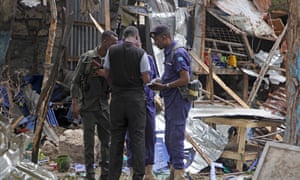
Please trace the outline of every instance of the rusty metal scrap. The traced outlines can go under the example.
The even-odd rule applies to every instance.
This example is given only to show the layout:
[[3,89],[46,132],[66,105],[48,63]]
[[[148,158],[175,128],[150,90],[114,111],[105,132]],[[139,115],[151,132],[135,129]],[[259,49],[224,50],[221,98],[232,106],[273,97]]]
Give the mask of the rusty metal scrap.
[[276,114],[276,113],[281,115],[284,116],[285,116],[287,112],[287,108],[286,89],[282,87],[279,87],[279,88],[275,90],[271,93],[268,94],[268,96],[267,100],[263,103],[263,107],[270,110],[271,111]]

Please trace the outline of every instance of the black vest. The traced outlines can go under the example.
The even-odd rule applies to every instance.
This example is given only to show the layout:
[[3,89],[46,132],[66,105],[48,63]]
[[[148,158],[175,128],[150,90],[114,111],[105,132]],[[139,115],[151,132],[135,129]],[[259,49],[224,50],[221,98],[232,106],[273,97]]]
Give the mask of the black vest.
[[142,57],[145,51],[139,48],[138,48],[133,44],[128,42],[124,42],[124,43],[112,46],[109,50],[110,68],[110,77],[112,81],[112,90],[114,94],[114,92],[123,91],[143,91],[143,82],[141,78],[140,66],[140,62]]

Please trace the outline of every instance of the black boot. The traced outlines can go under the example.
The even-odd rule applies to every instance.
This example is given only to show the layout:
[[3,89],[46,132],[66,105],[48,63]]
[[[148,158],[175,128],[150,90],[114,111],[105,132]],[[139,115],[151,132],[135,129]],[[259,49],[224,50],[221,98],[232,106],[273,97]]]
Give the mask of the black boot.
[[132,180],[143,180],[143,176],[145,175],[138,175],[134,174]]
[[88,168],[86,172],[87,173],[85,177],[86,180],[95,180],[95,173],[93,169]]
[[93,174],[87,174],[85,178],[85,180],[95,180],[95,175]]
[[108,175],[101,175],[99,178],[99,180],[108,180]]

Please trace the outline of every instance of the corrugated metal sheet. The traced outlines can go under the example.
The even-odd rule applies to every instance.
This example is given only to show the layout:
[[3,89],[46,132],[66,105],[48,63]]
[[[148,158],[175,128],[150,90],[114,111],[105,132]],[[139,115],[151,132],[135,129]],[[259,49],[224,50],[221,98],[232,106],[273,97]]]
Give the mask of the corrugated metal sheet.
[[[93,48],[97,46],[99,43],[101,34],[98,31],[91,20],[90,20],[89,16],[85,16],[81,15],[80,10],[80,0],[74,0],[72,1],[67,1],[67,6],[68,12],[73,12],[74,14],[74,24],[72,29],[67,52],[67,61],[70,62],[70,69],[74,69],[76,66],[76,61],[80,55],[88,50]],[[93,15],[96,19],[100,23],[104,21],[104,16],[101,12],[105,12],[101,10],[99,12],[93,13]],[[102,6],[101,9],[103,8]]]

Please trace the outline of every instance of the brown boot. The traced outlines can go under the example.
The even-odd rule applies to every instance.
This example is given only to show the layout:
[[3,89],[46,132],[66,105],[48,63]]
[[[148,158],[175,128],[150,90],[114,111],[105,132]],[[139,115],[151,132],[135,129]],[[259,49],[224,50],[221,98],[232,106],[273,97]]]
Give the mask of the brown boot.
[[184,169],[175,169],[174,172],[174,180],[186,180],[185,176],[184,175]]
[[167,176],[165,180],[174,180],[174,169],[172,165],[170,165],[170,175],[168,177]]
[[145,168],[145,174],[143,180],[158,180],[158,179],[154,174],[152,170],[153,165],[152,167],[152,165],[147,165]]

